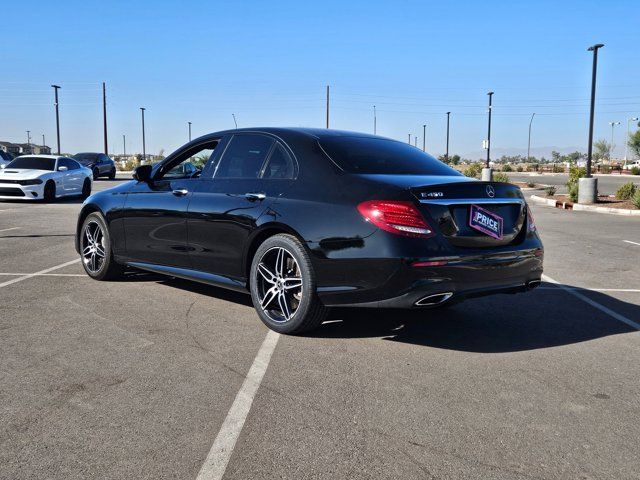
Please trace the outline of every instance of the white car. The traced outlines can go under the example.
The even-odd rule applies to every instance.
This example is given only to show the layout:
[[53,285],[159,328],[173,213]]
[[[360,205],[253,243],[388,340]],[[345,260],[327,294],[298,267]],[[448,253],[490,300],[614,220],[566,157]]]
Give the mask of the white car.
[[24,155],[16,158],[0,170],[0,200],[43,200],[48,202],[61,197],[79,195],[85,198],[90,195],[92,187],[92,171],[71,158],[51,155]]

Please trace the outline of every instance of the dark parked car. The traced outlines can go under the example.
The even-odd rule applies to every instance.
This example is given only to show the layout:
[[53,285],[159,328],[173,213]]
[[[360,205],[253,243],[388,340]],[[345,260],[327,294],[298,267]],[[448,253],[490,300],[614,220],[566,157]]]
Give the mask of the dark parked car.
[[75,154],[72,158],[76,160],[84,166],[91,169],[93,173],[93,179],[95,180],[102,176],[106,176],[110,179],[114,179],[116,175],[116,169],[115,162],[107,155],[103,153],[84,152]]
[[[134,180],[91,196],[85,202],[78,218],[76,244],[88,276],[101,280],[116,278],[127,266],[250,293],[261,321],[276,331],[295,334],[318,326],[331,306],[427,308],[452,304],[466,298],[497,293],[521,293],[539,285],[544,252],[531,213],[519,188],[508,183],[484,182],[471,179],[406,143],[359,133],[310,129],[263,128],[233,130],[206,135],[189,143],[158,164],[137,167]],[[171,174],[181,163],[208,157],[201,173],[177,177]]]

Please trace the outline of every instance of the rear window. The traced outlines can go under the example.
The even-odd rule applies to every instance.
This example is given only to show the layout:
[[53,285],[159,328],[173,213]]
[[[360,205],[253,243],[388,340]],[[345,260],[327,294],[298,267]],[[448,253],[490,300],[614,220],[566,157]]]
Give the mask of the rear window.
[[96,153],[79,153],[71,157],[74,159],[85,165],[87,164],[94,163],[97,161],[100,154]]
[[448,176],[461,174],[433,157],[408,144],[392,140],[376,138],[338,136],[322,138],[319,143],[327,153],[341,168],[350,173],[371,174],[426,175],[433,175]]
[[5,168],[8,169],[12,168],[21,169],[32,169],[53,171],[55,168],[55,159],[51,158],[39,157],[18,157],[9,163]]

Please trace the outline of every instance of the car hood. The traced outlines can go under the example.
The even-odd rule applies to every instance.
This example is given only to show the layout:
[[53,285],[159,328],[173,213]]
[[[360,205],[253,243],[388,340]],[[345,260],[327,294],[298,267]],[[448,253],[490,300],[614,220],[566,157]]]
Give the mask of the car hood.
[[462,175],[459,176],[455,175],[446,176],[438,175],[403,175],[381,174],[354,174],[354,176],[374,182],[405,189],[421,186],[434,185],[439,185],[453,183],[457,183],[473,181],[477,181],[476,179],[467,177]]
[[52,173],[54,172],[46,170],[28,169],[22,169],[6,168],[0,171],[0,180],[5,179],[20,180],[29,179],[33,179],[46,174]]

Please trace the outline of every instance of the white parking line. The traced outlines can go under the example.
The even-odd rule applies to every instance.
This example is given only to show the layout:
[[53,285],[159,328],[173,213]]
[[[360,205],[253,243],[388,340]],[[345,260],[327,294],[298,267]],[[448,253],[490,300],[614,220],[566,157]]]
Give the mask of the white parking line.
[[281,335],[270,330],[266,336],[240,389],[202,466],[196,480],[218,480],[222,479],[240,433],[250,410],[254,398],[269,364],[273,352]]
[[90,278],[85,274],[73,274],[51,273],[32,274],[24,273],[14,273],[0,272],[0,276],[36,276],[59,277],[85,277]]
[[10,228],[0,229],[0,232],[12,231],[13,230],[19,229],[22,227],[12,227]]
[[[591,288],[569,287],[564,286],[567,288],[565,289],[578,290],[587,290],[599,292],[623,292],[640,293],[640,289],[624,289],[602,288]],[[535,290],[557,290],[557,287],[547,287],[541,286]]]
[[640,324],[635,322],[605,306],[589,298],[573,288],[566,286],[546,275],[542,275],[542,280],[553,284],[588,304],[612,317],[613,318],[637,330],[640,330]]
[[80,262],[80,258],[46,269],[33,273],[24,275],[17,278],[0,283],[0,288],[2,288],[21,281],[37,276],[48,273],[55,270]]
[[640,243],[627,240],[623,240],[623,242],[624,242],[635,245],[640,246]]

